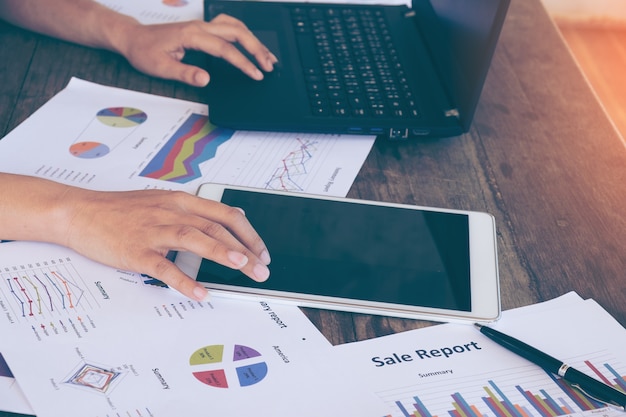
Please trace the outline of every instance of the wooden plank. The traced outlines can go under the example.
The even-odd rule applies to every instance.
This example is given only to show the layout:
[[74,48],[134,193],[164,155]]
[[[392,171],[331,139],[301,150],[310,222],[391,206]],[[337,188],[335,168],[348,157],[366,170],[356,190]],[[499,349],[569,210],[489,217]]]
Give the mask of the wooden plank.
[[[187,86],[177,82],[156,79],[137,71],[122,57],[111,52],[93,49],[61,41],[41,35],[29,34],[30,42],[36,46],[36,52],[24,73],[17,72],[24,80],[18,84],[22,89],[22,96],[9,123],[9,128],[13,128],[65,87],[72,77],[78,78],[106,85],[165,96],[183,98],[195,101],[201,101],[202,90]],[[0,56],[18,57],[18,50],[11,49]]]
[[[496,216],[503,308],[512,308],[555,297],[571,290],[595,299],[626,325],[626,290],[623,281],[626,246],[626,219],[623,208],[626,203],[626,150],[582,76],[539,0],[513,0],[471,130],[468,134],[453,138],[403,142],[377,141],[348,196],[352,197],[431,206],[486,211]],[[4,87],[9,94],[2,99],[12,106],[9,116],[2,112],[5,131],[18,124],[64,87],[72,76],[104,84],[196,101],[200,101],[204,91],[169,81],[158,80],[135,71],[121,57],[22,32],[22,42],[31,52],[14,50],[0,45],[0,62],[7,62],[6,72],[20,87]],[[343,343],[423,326],[431,323],[374,316],[305,309],[306,313],[333,343]],[[32,55],[29,65],[21,61]]]
[[596,24],[580,22],[576,23],[562,21],[557,21],[557,25],[575,59],[594,90],[609,116],[615,124],[622,137],[626,137],[626,79],[624,75],[626,71],[626,23],[620,26],[615,24],[603,26]]
[[0,58],[0,77],[1,81],[0,86],[0,138],[4,136],[15,124],[10,123],[13,114],[14,105],[18,100],[31,60],[35,50],[36,42],[32,34],[26,31],[20,30],[0,20]]
[[476,117],[476,138],[482,142],[485,155],[480,162],[494,174],[493,192],[501,194],[501,201],[514,237],[515,250],[531,277],[530,285],[535,288],[541,299],[550,299],[573,289],[584,297],[593,297],[622,323],[626,325],[626,293],[623,279],[626,256],[626,218],[624,214],[626,169],[626,150],[566,48],[559,46],[559,34],[538,1],[515,0],[512,4],[488,86],[485,90]]

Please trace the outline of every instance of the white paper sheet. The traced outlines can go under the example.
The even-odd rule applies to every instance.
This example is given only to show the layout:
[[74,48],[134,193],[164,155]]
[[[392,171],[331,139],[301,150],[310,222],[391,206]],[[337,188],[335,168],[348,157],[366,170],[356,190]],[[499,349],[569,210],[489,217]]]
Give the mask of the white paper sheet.
[[[143,24],[154,24],[203,19],[203,0],[134,0],[131,2],[123,0],[98,0],[98,2],[120,13],[132,16]],[[400,4],[404,4],[410,7],[412,0],[360,0],[356,1],[336,0],[312,0],[306,2],[315,3],[335,3],[339,4],[344,3],[377,4],[385,4],[389,5]],[[277,0],[280,1],[294,1],[292,0]]]
[[100,3],[120,13],[128,15],[133,17],[143,24],[154,24],[203,19],[203,0],[135,0],[131,1],[119,0],[96,0]]
[[8,366],[1,353],[0,354],[0,412],[5,411],[23,414],[33,414],[34,412],[27,400]]
[[195,193],[200,184],[210,182],[345,197],[376,139],[371,136],[357,136],[237,131],[213,126],[208,121],[207,105],[99,85],[74,78],[64,90],[59,93],[0,141],[0,166],[4,172],[36,176],[86,188],[101,190],[121,190],[157,188],[179,190]]
[[109,268],[90,261],[65,248],[41,243],[16,242],[0,244],[0,334],[12,336],[0,339],[0,349],[38,417],[55,416],[74,417],[131,415],[136,416],[236,416],[252,413],[256,416],[355,416],[379,416],[387,409],[376,397],[359,388],[361,384],[349,375],[337,371],[340,367],[331,354],[332,347],[297,307],[272,303],[263,300],[237,301],[216,296],[209,302],[194,302],[169,289],[153,285],[147,277]]
[[[591,402],[581,394],[559,385],[551,376],[540,368],[491,341],[472,326],[447,324],[334,347],[334,354],[340,356],[346,372],[365,382],[373,392],[391,408],[393,417],[425,417],[450,415],[481,416],[513,416],[540,417],[570,414],[583,415],[623,416],[623,412]],[[596,378],[601,376],[614,385],[620,384],[623,391],[626,387],[626,331],[593,300],[582,301],[575,293],[551,301],[504,312],[501,320],[492,327],[522,340]],[[554,401],[555,410],[540,409],[550,402]]]

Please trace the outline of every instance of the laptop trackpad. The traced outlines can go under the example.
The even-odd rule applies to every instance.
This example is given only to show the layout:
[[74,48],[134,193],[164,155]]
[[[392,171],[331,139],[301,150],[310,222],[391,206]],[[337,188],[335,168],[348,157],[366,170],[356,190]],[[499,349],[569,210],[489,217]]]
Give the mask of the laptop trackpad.
[[253,30],[254,35],[278,58],[279,63],[283,62],[282,61],[282,56],[280,50],[280,45],[278,35],[276,31],[264,30]]
[[[277,57],[278,61],[274,66],[273,71],[265,74],[266,78],[269,76],[274,78],[279,77],[283,67],[283,63],[278,33],[276,31],[268,30],[252,30],[253,34]],[[238,49],[252,62],[258,65],[256,58],[250,53],[244,49],[241,45],[237,44]]]

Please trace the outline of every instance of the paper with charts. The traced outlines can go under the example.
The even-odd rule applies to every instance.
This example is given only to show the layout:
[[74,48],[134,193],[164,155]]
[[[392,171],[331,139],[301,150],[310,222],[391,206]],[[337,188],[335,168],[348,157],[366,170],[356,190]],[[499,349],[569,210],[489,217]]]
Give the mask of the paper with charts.
[[1,416],[3,411],[29,415],[34,413],[31,406],[27,401],[22,391],[3,357],[0,352],[0,414]]
[[[143,24],[154,24],[203,19],[203,0],[135,0],[131,1],[123,0],[96,0],[100,3],[120,13],[134,17]],[[349,0],[352,2],[366,4],[405,4],[410,7],[410,0]],[[344,3],[348,0],[309,0],[309,2],[319,2]],[[293,1],[291,0],[278,0],[281,1]]]
[[[340,356],[346,372],[365,382],[371,390],[393,410],[389,417],[525,417],[586,416],[621,417],[624,412],[590,399],[551,374],[491,341],[472,326],[446,324],[355,343],[336,346],[333,353]],[[497,329],[526,342],[586,373],[622,391],[626,391],[626,330],[593,300],[583,300],[573,292],[551,301],[504,312],[501,320],[492,326]]]
[[314,417],[323,416],[380,416],[387,408],[376,397],[359,388],[359,383],[343,372],[331,353],[332,346],[297,307],[258,299],[243,301],[214,296],[210,302],[194,302],[170,289],[155,284],[149,277],[101,266],[63,247],[31,242],[14,242],[0,244],[0,334],[12,336],[0,338],[0,351],[38,417],[69,417],[110,416],[161,417],[184,416],[188,417],[253,415],[271,417],[293,415]]
[[191,20],[203,20],[203,0],[135,0],[131,1],[123,0],[96,0],[100,3],[120,13],[128,15],[133,17],[143,24],[152,24],[167,23]]
[[195,193],[201,183],[212,182],[274,190],[291,191],[345,197],[374,143],[375,137],[334,135],[235,131],[214,126],[208,120],[208,109],[206,105],[94,84],[75,78],[59,93],[0,141],[0,164],[3,172],[37,176],[85,188],[104,190],[150,189],[154,188],[180,190]]

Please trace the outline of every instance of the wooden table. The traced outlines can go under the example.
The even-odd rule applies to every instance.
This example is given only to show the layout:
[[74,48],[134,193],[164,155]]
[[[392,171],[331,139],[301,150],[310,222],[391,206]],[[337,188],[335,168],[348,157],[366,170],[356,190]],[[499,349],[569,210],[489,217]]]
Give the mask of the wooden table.
[[[503,309],[508,309],[550,299],[572,290],[586,298],[591,296],[626,326],[626,148],[592,93],[542,6],[539,0],[513,0],[471,130],[460,137],[421,141],[393,142],[378,139],[349,193],[350,197],[490,212],[496,216]],[[154,79],[137,72],[122,59],[112,53],[88,49],[30,33],[0,23],[0,134],[6,134],[64,87],[72,76],[103,84],[201,102],[200,90],[177,83]],[[428,325],[417,321],[308,309],[306,313],[334,345]]]

